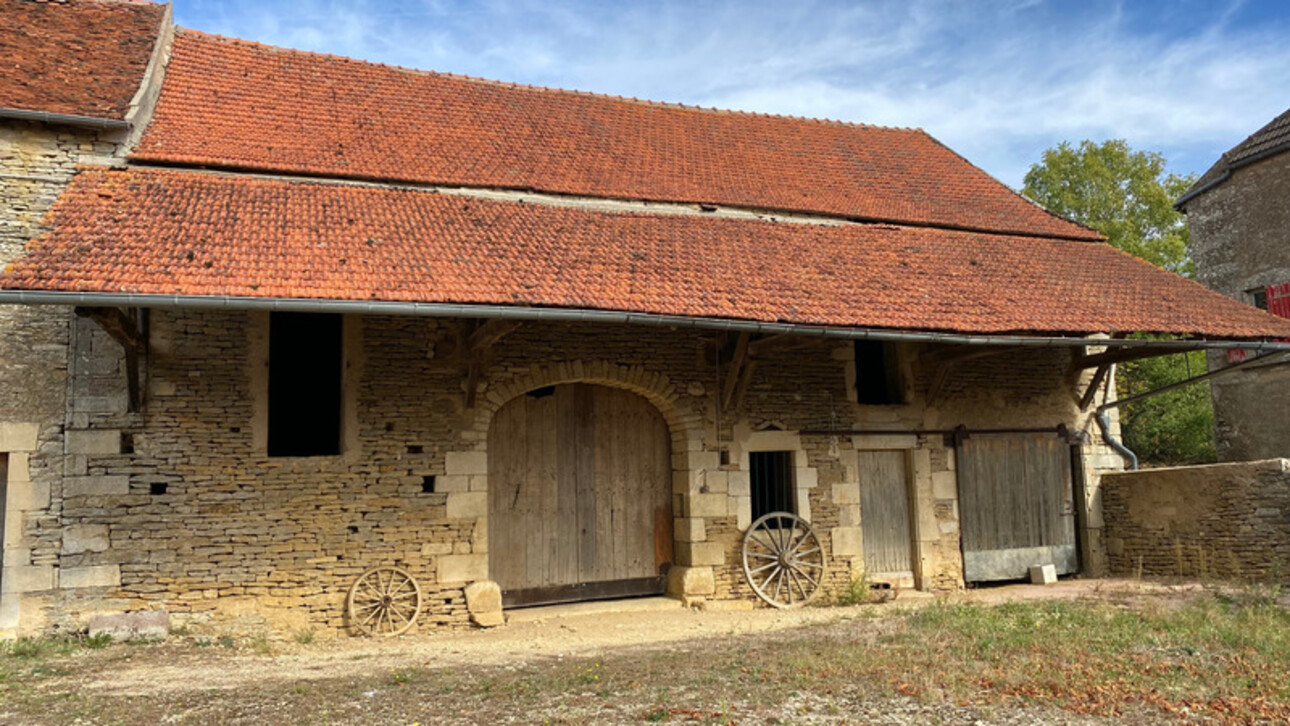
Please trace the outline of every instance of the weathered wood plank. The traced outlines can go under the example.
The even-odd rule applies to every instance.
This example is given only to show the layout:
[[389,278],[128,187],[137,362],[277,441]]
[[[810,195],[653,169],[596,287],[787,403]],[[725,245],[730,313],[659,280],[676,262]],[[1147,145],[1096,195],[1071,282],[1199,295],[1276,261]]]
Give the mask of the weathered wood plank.
[[909,487],[907,454],[903,451],[858,451],[857,456],[861,501],[862,533],[866,571],[874,574],[913,572],[909,502]]

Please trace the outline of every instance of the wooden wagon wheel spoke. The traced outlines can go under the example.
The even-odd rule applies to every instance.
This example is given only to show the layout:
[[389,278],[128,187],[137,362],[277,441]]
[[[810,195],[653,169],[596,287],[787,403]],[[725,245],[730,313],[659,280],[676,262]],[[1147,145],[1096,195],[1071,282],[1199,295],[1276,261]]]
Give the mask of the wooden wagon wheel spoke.
[[347,601],[347,612],[351,626],[363,634],[375,636],[394,636],[404,633],[413,626],[422,606],[422,594],[420,586],[410,573],[400,568],[390,567],[380,567],[364,572],[351,586]]
[[819,539],[808,522],[793,514],[785,512],[773,512],[756,519],[748,529],[743,539],[742,552],[743,567],[747,581],[761,600],[777,608],[798,607],[807,603],[818,594],[827,564]]

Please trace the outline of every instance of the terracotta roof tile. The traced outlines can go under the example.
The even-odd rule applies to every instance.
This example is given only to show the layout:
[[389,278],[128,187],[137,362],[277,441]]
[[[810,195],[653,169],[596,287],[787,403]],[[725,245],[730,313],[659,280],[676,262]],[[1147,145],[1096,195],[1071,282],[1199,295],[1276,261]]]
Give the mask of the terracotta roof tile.
[[875,224],[815,225],[682,215],[589,211],[569,207],[494,201],[386,186],[297,182],[187,170],[82,170],[51,213],[52,232],[40,239],[0,277],[0,287],[11,289],[553,306],[826,325],[993,333],[1000,332],[1075,333],[1147,331],[1222,337],[1290,337],[1290,323],[1236,302],[1102,244]]
[[1290,108],[1281,114],[1237,145],[1223,154],[1180,198],[1179,205],[1185,205],[1186,201],[1202,193],[1222,179],[1224,174],[1245,165],[1261,159],[1290,149]]
[[35,2],[31,0],[0,0],[0,108],[122,120],[141,83],[165,14],[166,5],[118,0],[64,0],[60,2]]
[[1048,213],[981,171],[921,131],[693,108],[409,70],[180,31],[177,36],[158,108],[133,160],[431,184],[542,190],[553,193],[799,211],[873,220],[1034,235],[1096,239],[1097,233]]

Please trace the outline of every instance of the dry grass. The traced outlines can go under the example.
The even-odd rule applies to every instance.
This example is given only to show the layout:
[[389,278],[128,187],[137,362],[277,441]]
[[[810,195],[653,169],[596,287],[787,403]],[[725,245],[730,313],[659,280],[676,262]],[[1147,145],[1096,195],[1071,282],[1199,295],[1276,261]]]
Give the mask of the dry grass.
[[[1042,601],[996,605],[936,604],[911,612],[888,611],[875,617],[698,643],[685,647],[611,649],[597,658],[541,658],[508,667],[436,668],[433,660],[373,673],[356,660],[352,677],[265,683],[235,690],[167,692],[127,697],[78,687],[96,673],[126,659],[191,657],[196,647],[191,641],[94,649],[62,642],[41,646],[28,642],[0,657],[0,723],[344,723],[602,723],[657,722],[686,723],[869,722],[879,717],[905,723],[1134,721],[1283,722],[1290,720],[1290,613],[1265,592],[1238,589],[1122,600]],[[199,657],[214,663],[256,650],[250,641],[237,649],[201,648]],[[201,679],[200,659],[192,678]]]

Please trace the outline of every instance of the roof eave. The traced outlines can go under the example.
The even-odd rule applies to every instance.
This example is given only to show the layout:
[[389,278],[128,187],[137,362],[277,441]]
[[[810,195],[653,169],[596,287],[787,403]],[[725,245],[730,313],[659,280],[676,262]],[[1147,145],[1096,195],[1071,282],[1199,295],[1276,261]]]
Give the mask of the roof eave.
[[508,305],[261,297],[174,295],[126,293],[0,290],[0,304],[92,306],[168,309],[244,310],[471,318],[496,318],[540,322],[572,322],[640,325],[768,334],[787,334],[834,339],[899,341],[961,345],[1000,345],[1026,347],[1080,347],[1084,346],[1129,347],[1183,350],[1240,348],[1265,352],[1290,350],[1290,342],[1278,342],[1261,339],[1193,339],[1163,340],[1029,334],[979,334],[906,329],[874,329],[706,317],[694,317],[599,309],[513,306]]
[[116,130],[123,130],[129,128],[129,124],[125,120],[55,113],[50,112],[11,108],[0,108],[0,118],[12,119],[99,129]]

